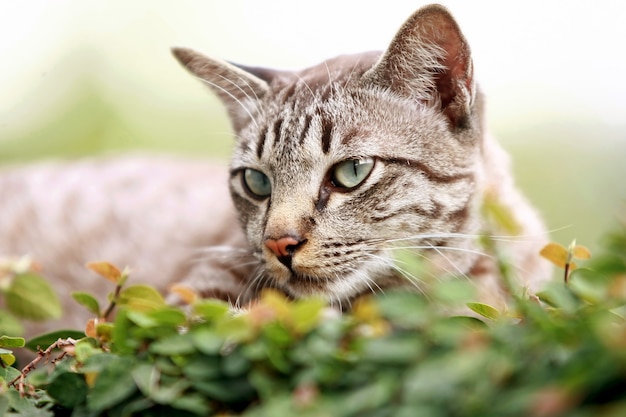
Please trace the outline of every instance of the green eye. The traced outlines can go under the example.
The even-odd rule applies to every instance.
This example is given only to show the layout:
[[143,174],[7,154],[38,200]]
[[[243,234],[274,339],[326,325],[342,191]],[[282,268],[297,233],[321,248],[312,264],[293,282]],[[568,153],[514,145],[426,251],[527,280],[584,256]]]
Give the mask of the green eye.
[[368,176],[372,170],[374,165],[374,158],[362,158],[360,159],[352,159],[341,162],[334,167],[331,172],[331,180],[334,186],[349,189],[353,188],[361,184]]
[[271,194],[271,185],[269,179],[266,175],[259,171],[249,168],[243,170],[242,180],[245,189],[254,197],[259,198],[265,198]]

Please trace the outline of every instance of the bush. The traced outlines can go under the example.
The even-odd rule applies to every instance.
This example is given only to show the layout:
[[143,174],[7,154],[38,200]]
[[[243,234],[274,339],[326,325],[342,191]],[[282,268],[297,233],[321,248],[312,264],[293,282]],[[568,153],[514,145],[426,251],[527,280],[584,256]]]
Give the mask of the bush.
[[[266,292],[261,300],[245,312],[233,313],[225,303],[197,299],[191,291],[180,287],[173,289],[189,304],[183,308],[168,306],[154,289],[145,285],[125,286],[126,274],[107,264],[90,265],[116,284],[111,306],[103,311],[89,294],[79,293],[74,297],[99,317],[106,317],[114,306],[118,309],[114,321],[92,320],[83,336],[58,334],[31,342],[50,347],[35,359],[41,361],[58,347],[61,357],[52,369],[18,371],[8,366],[0,370],[0,415],[21,416],[256,416],[430,416],[537,416],[626,416],[626,323],[623,316],[626,299],[626,226],[607,236],[605,253],[596,256],[583,268],[573,269],[572,257],[585,257],[587,252],[573,244],[567,249],[553,244],[544,254],[563,267],[567,284],[555,282],[535,299],[518,295],[506,313],[478,303],[469,305],[485,319],[445,316],[421,295],[397,292],[359,300],[348,314],[338,314],[314,298],[291,302],[276,292]],[[441,282],[433,293],[454,294],[436,301],[454,305],[465,298],[462,282]],[[0,338],[0,357],[4,360],[23,339]]]

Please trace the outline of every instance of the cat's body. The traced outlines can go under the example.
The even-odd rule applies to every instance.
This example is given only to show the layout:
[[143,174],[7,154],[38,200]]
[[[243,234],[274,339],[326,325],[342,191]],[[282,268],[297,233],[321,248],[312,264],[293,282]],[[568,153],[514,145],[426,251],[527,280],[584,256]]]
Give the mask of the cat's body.
[[[485,131],[482,98],[475,85],[469,48],[452,17],[441,6],[430,6],[417,11],[400,30],[386,52],[339,57],[297,73],[236,66],[183,49],[173,50],[178,59],[217,93],[227,107],[237,138],[228,178],[198,164],[172,163],[161,177],[150,174],[167,162],[134,161],[138,169],[134,182],[119,175],[111,161],[103,171],[96,161],[82,167],[58,168],[67,172],[85,170],[91,174],[74,174],[76,190],[52,187],[58,181],[44,171],[29,174],[42,180],[28,196],[18,182],[35,180],[0,178],[1,218],[0,223],[0,253],[32,253],[66,289],[83,289],[76,266],[98,257],[136,267],[135,280],[150,281],[163,288],[176,281],[191,284],[202,293],[244,303],[253,299],[263,287],[277,287],[293,297],[317,294],[345,307],[358,295],[393,287],[420,288],[420,281],[447,275],[469,278],[477,282],[483,300],[501,305],[505,298],[495,262],[479,243],[478,235],[505,233],[496,225],[486,224],[480,212],[486,197],[511,214],[522,238],[497,243],[502,251],[509,253],[520,286],[534,287],[550,275],[537,254],[546,238],[540,219],[513,185],[506,155]],[[393,261],[397,248],[414,248],[428,267],[427,277],[406,277]],[[58,203],[74,209],[76,216],[57,214],[55,227],[46,227],[46,203],[57,193]],[[5,195],[16,192],[23,206],[12,220]],[[245,238],[235,222],[231,204],[225,197],[227,183]],[[91,197],[99,209],[86,213],[81,209]],[[144,186],[155,203],[142,200]],[[7,191],[7,181],[17,181],[12,191]],[[199,254],[193,249],[218,245]],[[75,225],[88,226],[79,234]],[[37,237],[23,230],[37,230]]]

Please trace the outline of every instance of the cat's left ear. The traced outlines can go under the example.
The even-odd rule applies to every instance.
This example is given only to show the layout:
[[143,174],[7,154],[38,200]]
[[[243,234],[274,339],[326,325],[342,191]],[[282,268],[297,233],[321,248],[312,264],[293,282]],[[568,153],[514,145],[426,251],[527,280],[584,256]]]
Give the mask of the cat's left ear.
[[269,83],[272,77],[271,70],[258,69],[255,73],[252,68],[240,67],[227,62],[205,56],[192,50],[184,48],[172,48],[172,52],[181,64],[203,81],[217,94],[226,107],[235,131],[240,131],[257,117],[261,99],[269,92]]
[[364,74],[364,82],[388,88],[403,96],[413,98],[440,109],[447,117],[454,128],[463,127],[467,123],[473,104],[475,93],[475,87],[470,49],[468,44],[455,20],[445,7],[438,5],[430,5],[420,9],[407,20],[397,33],[387,50],[376,65]]

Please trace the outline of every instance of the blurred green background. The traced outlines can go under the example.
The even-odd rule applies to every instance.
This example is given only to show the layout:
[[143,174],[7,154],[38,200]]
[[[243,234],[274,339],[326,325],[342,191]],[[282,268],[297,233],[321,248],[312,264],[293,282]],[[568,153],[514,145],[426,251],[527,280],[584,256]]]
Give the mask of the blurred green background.
[[[278,1],[269,2],[234,0],[227,2],[189,1],[28,1],[0,3],[0,163],[18,163],[50,158],[71,158],[113,152],[155,152],[226,158],[233,143],[230,128],[219,102],[173,60],[169,46],[188,46],[225,59],[248,64],[289,68],[304,67],[334,55],[384,48],[404,19],[425,2],[385,2],[384,6],[378,3],[320,1],[313,3]],[[555,240],[566,244],[574,238],[594,249],[600,236],[624,210],[626,195],[626,87],[623,80],[626,68],[622,42],[626,37],[624,6],[616,1],[575,2],[529,1],[517,5],[496,1],[466,2],[459,0],[442,2],[454,13],[473,48],[476,74],[488,98],[489,122],[493,133],[511,153],[519,185],[543,213]]]

